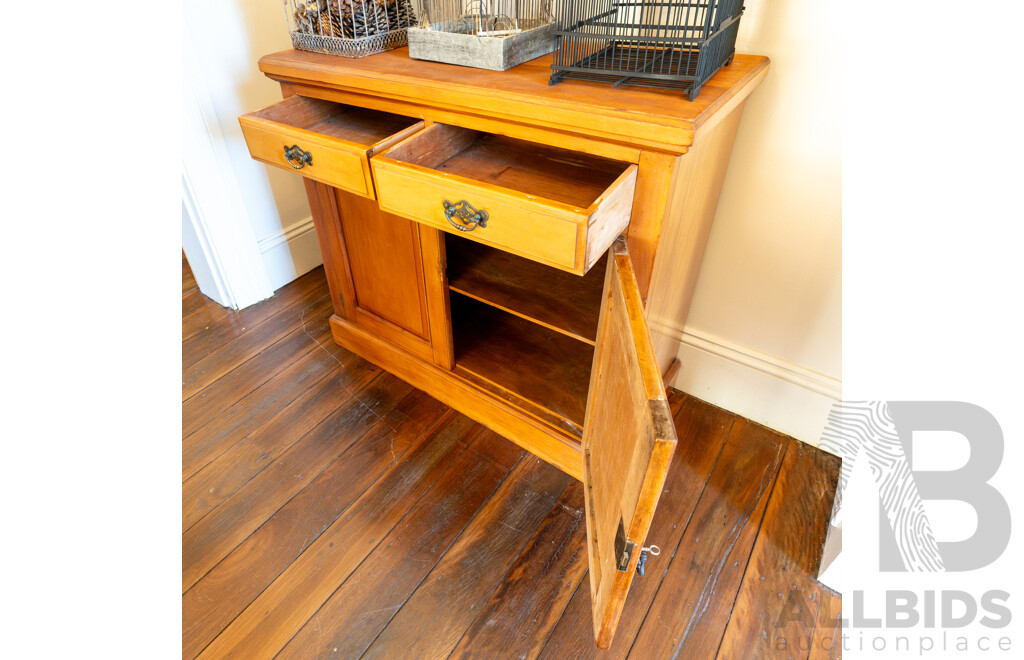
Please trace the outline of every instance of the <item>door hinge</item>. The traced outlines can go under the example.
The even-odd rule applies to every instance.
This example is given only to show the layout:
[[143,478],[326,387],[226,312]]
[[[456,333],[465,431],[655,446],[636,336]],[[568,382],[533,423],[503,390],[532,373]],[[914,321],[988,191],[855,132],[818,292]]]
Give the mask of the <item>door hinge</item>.
[[342,307],[345,307],[345,303],[342,292],[338,292],[338,296],[340,303]]

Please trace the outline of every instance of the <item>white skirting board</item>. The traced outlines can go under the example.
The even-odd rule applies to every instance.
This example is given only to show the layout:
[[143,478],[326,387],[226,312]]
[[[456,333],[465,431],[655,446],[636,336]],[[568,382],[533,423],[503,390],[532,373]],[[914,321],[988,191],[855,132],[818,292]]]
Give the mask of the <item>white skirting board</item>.
[[278,233],[259,240],[258,245],[272,289],[276,290],[323,263],[318,244],[313,221],[311,217],[295,223]]
[[818,446],[832,405],[841,398],[841,381],[799,366],[688,328],[682,334],[678,355],[681,366],[672,383],[679,390],[814,446]]

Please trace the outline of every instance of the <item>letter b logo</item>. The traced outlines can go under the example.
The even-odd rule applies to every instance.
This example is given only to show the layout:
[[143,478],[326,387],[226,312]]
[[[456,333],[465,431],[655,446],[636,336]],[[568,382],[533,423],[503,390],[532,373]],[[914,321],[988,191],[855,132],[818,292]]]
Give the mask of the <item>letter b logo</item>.
[[[820,446],[843,456],[842,486],[846,485],[857,457],[862,453],[866,455],[879,488],[880,506],[880,568],[884,571],[967,571],[981,568],[995,561],[1006,549],[1010,537],[1011,519],[1008,505],[1000,493],[987,482],[1000,466],[1004,448],[1002,431],[994,417],[981,407],[964,402],[895,401],[891,402],[845,402],[834,406]],[[968,462],[957,470],[937,471],[913,470],[913,433],[917,431],[950,431],[960,434],[968,442],[970,450]],[[953,542],[939,542],[935,538],[922,502],[931,500],[963,501],[975,510],[978,522],[976,531],[969,539]]]

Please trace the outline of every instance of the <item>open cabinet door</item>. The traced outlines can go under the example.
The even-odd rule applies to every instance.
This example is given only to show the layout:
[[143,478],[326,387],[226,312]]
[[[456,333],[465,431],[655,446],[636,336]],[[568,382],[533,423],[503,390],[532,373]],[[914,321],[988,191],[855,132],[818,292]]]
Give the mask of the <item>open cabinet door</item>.
[[610,644],[643,547],[677,442],[675,429],[651,341],[642,304],[625,240],[620,236],[610,249],[583,436],[584,479],[591,592],[596,644],[606,649]]

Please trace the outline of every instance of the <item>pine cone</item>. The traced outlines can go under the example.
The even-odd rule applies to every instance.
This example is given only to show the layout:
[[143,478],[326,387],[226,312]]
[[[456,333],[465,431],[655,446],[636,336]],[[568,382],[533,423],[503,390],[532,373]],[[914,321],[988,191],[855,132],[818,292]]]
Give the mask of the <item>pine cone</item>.
[[309,34],[316,34],[319,23],[319,13],[315,3],[312,2],[308,5],[299,3],[293,13],[295,30]]
[[353,38],[354,31],[352,17],[354,6],[359,0],[328,0],[326,4],[326,11],[322,11],[319,16],[319,24],[321,33],[325,36],[331,36],[347,38]]
[[418,19],[412,6],[409,0],[396,0],[395,4],[391,6],[394,10],[394,25],[399,28],[403,28],[416,25]]
[[[417,21],[416,14],[409,0],[311,0],[305,7],[304,19],[310,24],[311,32],[315,26],[323,36],[330,36],[355,39],[371,36],[415,25]],[[296,20],[299,21],[299,11],[296,11]]]
[[352,17],[355,30],[355,38],[366,37],[387,32],[392,28],[386,11],[372,2],[369,2],[364,4],[356,10]]
[[321,13],[318,18],[319,34],[326,37],[336,36],[336,28],[338,24],[336,19],[332,21],[328,13]]

